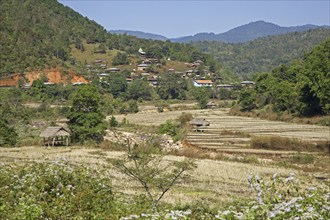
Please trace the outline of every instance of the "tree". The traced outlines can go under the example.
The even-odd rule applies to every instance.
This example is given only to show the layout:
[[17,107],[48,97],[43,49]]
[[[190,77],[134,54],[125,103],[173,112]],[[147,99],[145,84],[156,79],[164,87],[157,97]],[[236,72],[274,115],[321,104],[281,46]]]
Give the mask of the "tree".
[[203,109],[207,108],[207,105],[211,92],[210,88],[202,87],[195,87],[192,92],[193,92],[193,95],[197,101],[201,109]]
[[119,123],[118,122],[114,116],[112,114],[112,116],[109,121],[109,126],[112,127],[117,127]]
[[302,81],[310,88],[310,92],[319,100],[321,108],[325,114],[330,113],[330,40],[327,41],[314,48],[312,52],[305,57],[304,62],[304,68],[302,72]]
[[118,52],[116,56],[113,59],[112,64],[115,65],[126,65],[130,63],[130,62],[126,53],[124,53]]
[[242,90],[240,95],[239,98],[239,102],[241,110],[242,111],[250,111],[255,108],[256,108],[255,99],[255,92],[252,90]]
[[190,159],[186,159],[179,161],[169,161],[164,159],[164,154],[157,148],[146,145],[136,145],[132,146],[128,143],[127,153],[121,158],[113,161],[113,165],[121,172],[140,184],[143,188],[149,201],[154,209],[157,209],[159,203],[163,197],[178,181],[183,179],[186,172],[195,168],[196,164]]
[[[124,76],[120,74],[114,74],[108,78],[106,82],[102,83],[102,86],[106,88],[115,98],[119,97],[122,93],[126,93],[128,85],[127,86],[127,82]],[[125,94],[122,95],[125,96]]]
[[103,137],[105,133],[106,127],[104,120],[105,118],[101,111],[101,106],[100,104],[101,98],[99,93],[95,87],[90,85],[85,85],[78,88],[72,95],[72,106],[69,111],[68,116],[68,124],[71,134],[71,138],[73,142],[84,142],[90,140],[98,143],[103,140]]
[[148,82],[142,79],[136,79],[129,85],[128,89],[129,97],[136,100],[140,98],[144,99],[145,100],[150,100],[152,96],[152,89]]
[[15,146],[18,140],[18,135],[15,130],[14,128],[10,127],[7,121],[3,118],[1,118],[0,123],[0,147],[9,146]]
[[157,91],[161,99],[184,99],[186,98],[186,94],[188,87],[187,82],[186,80],[182,78],[177,76],[178,75],[167,73],[169,74],[163,74],[159,81],[159,85]]

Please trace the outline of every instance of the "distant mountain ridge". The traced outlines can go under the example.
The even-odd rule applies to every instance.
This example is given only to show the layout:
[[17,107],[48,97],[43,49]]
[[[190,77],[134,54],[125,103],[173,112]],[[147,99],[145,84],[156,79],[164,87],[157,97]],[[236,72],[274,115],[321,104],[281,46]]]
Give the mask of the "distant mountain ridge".
[[165,41],[169,39],[161,35],[149,33],[144,32],[140,31],[121,30],[110,30],[109,33],[121,35],[125,34],[133,36],[144,39],[157,40]]
[[221,41],[231,43],[242,43],[254,40],[261,37],[271,36],[285,34],[295,32],[301,32],[313,29],[322,28],[329,28],[329,26],[320,26],[308,24],[307,25],[288,27],[282,27],[278,25],[269,22],[261,21],[255,21],[257,22],[252,22],[232,29],[224,33],[217,34],[211,33],[199,33],[192,36],[188,36],[177,38],[171,39],[171,41],[176,42],[180,42],[184,43],[200,41]]
[[304,25],[300,26],[284,27],[274,24],[270,22],[260,21],[256,21],[232,29],[226,32],[217,34],[213,33],[198,33],[194,35],[175,38],[168,38],[164,36],[156,34],[148,33],[137,31],[121,30],[113,31],[109,31],[110,33],[119,34],[125,34],[135,36],[139,38],[149,39],[156,40],[169,40],[173,42],[185,43],[201,41],[220,41],[230,43],[242,43],[254,40],[261,37],[271,36],[285,34],[295,32],[301,32],[313,29],[322,28],[330,28],[330,26],[324,25],[325,26],[320,26],[309,24]]

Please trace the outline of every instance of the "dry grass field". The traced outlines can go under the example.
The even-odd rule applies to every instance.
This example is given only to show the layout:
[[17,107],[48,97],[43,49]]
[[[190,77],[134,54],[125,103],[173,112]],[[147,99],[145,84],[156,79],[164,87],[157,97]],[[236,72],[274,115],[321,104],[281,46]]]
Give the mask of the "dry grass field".
[[[237,199],[248,198],[253,196],[248,187],[247,176],[253,174],[257,174],[264,177],[276,173],[283,176],[287,176],[291,173],[296,171],[292,169],[269,167],[233,162],[204,159],[196,161],[198,166],[192,173],[188,181],[180,183],[171,190],[166,196],[165,201],[172,203],[180,203],[193,202],[198,200],[202,200],[211,204],[219,204],[233,201]],[[107,159],[120,157],[123,153],[115,151],[106,151],[94,148],[70,147],[59,147],[47,148],[39,146],[33,147],[9,148],[0,148],[0,156],[1,164],[25,163],[34,162],[51,162],[59,160],[65,160],[72,164],[83,164],[88,165],[96,169],[107,169],[110,176],[112,176],[114,189],[118,192],[131,193],[136,193],[139,188],[135,183],[122,174],[116,171],[107,161]],[[184,158],[173,156],[167,156],[165,160],[180,160]]]
[[[330,141],[329,127],[325,127],[277,122],[244,117],[230,116],[227,109],[220,109],[216,110],[191,110],[163,112],[165,113],[150,112],[122,115],[117,115],[116,118],[119,122],[125,118],[132,124],[157,126],[169,119],[176,119],[182,112],[191,113],[195,117],[204,118],[212,123],[202,132],[188,132],[187,139],[191,147],[185,148],[183,152],[164,157],[170,161],[183,159],[182,155],[189,156],[189,152],[196,159],[197,168],[190,173],[190,177],[186,182],[181,182],[166,194],[164,201],[177,204],[184,203],[192,203],[198,201],[215,206],[254,197],[255,195],[250,191],[247,179],[247,175],[258,175],[262,177],[271,176],[276,173],[281,176],[287,177],[294,172],[302,181],[310,186],[321,184],[329,184],[329,155],[321,155],[317,153],[308,153],[312,155],[312,161],[302,165],[305,169],[301,169],[297,166],[290,166],[290,160],[285,159],[296,156],[298,152],[255,149],[248,148],[250,138],[255,135],[269,135],[294,138],[309,141]],[[15,148],[0,148],[0,164],[6,165],[15,163],[48,162],[59,160],[65,160],[72,164],[84,164],[97,169],[105,169],[112,178],[112,182],[115,192],[122,193],[135,194],[142,191],[138,185],[122,174],[116,171],[108,161],[110,159],[121,157],[123,152],[94,147],[82,147],[76,146],[47,148],[38,146]],[[266,162],[269,160],[273,161],[275,157],[288,163],[282,165],[276,162]],[[209,155],[205,158],[195,154],[205,154],[205,152]],[[273,155],[273,157],[261,157],[266,154]],[[307,167],[315,167],[308,171]],[[194,151],[201,148],[202,151]],[[318,169],[314,169],[317,164]]]

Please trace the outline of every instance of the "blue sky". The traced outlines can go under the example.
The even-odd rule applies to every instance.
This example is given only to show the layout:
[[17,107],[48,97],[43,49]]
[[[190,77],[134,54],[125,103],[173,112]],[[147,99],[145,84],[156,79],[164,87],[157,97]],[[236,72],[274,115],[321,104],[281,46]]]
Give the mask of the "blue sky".
[[269,0],[249,1],[243,1],[235,0],[231,1],[217,0],[210,1],[170,0],[161,0],[163,1],[149,0],[145,1],[135,0],[128,1],[124,0],[57,0],[61,3],[71,8],[90,19],[95,21],[108,30],[134,30],[148,32],[163,35],[167,37],[178,37],[192,35],[201,32],[207,32],[222,33],[241,25],[260,20],[271,22],[283,26],[294,26],[306,24],[325,25],[330,25],[330,0],[297,0],[291,1],[281,0],[273,1]]

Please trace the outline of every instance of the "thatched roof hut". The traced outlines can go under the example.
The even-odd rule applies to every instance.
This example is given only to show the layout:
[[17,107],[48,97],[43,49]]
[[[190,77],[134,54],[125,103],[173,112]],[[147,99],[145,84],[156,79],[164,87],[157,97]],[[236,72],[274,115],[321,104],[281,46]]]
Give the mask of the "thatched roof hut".
[[191,124],[195,129],[196,131],[200,131],[199,128],[202,127],[209,126],[210,124],[207,120],[199,118],[195,118],[190,122],[190,126]]
[[70,133],[69,132],[68,130],[63,127],[57,126],[49,127],[47,127],[40,135],[43,139],[43,145],[49,145],[47,146],[53,145],[51,146],[58,145],[64,145],[68,146]]

